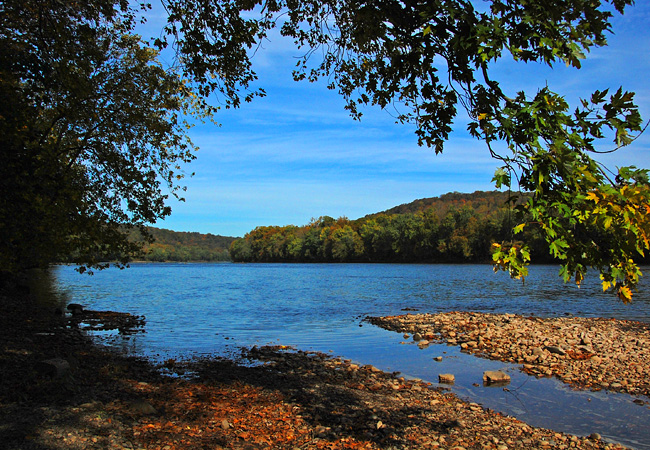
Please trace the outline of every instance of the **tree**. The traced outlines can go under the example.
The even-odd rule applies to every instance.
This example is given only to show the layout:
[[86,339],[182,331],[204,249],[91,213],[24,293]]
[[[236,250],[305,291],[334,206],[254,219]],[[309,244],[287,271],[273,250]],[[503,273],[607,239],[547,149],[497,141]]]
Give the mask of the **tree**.
[[331,247],[332,259],[338,261],[355,261],[363,255],[363,242],[358,234],[350,226],[346,224],[342,228],[338,228],[332,232],[332,249]]
[[[524,193],[530,196],[516,208],[522,217],[513,232],[532,227],[539,228],[555,257],[562,259],[561,276],[581,283],[588,266],[600,271],[604,290],[613,286],[621,299],[628,301],[640,275],[638,261],[650,247],[650,200],[647,171],[624,166],[614,173],[595,160],[603,139],[610,139],[615,149],[631,143],[643,126],[632,92],[599,90],[572,109],[562,96],[544,87],[535,93],[504,92],[499,81],[492,76],[495,63],[506,56],[522,62],[564,63],[579,68],[581,60],[592,47],[606,45],[606,33],[610,31],[613,13],[622,13],[634,0],[544,0],[540,1],[488,0],[480,10],[469,0],[394,1],[300,0],[164,0],[170,14],[167,30],[176,38],[177,49],[191,61],[188,74],[203,83],[204,92],[221,91],[228,106],[239,106],[244,91],[246,101],[265,92],[248,90],[255,76],[250,57],[275,26],[305,51],[293,76],[298,80],[323,78],[344,97],[352,117],[361,118],[361,105],[398,108],[397,121],[415,123],[418,142],[441,152],[460,109],[470,117],[469,132],[486,142],[489,153],[501,163],[494,177],[496,186],[514,189],[513,206]],[[530,251],[513,239],[495,244],[495,268],[508,270],[515,279],[525,276]],[[217,80],[210,81],[209,74],[218,74]]]
[[[62,251],[79,249],[80,260],[97,266],[99,254],[134,250],[119,231],[119,224],[138,225],[170,214],[160,184],[176,190],[177,164],[191,160],[191,146],[184,136],[179,113],[192,106],[211,113],[207,98],[217,92],[224,107],[236,107],[265,93],[249,87],[256,78],[251,59],[274,27],[304,50],[293,77],[297,80],[323,78],[342,95],[352,116],[360,119],[362,106],[396,107],[398,122],[415,124],[418,142],[441,152],[458,114],[468,114],[470,131],[501,164],[494,177],[496,187],[508,186],[517,193],[511,200],[522,217],[512,233],[537,227],[562,265],[561,275],[580,284],[589,266],[600,271],[604,289],[614,287],[619,297],[627,302],[641,274],[637,263],[650,247],[650,191],[647,170],[626,166],[613,172],[595,160],[603,139],[611,139],[615,149],[633,142],[643,125],[632,92],[599,90],[572,109],[561,95],[544,88],[535,93],[505,92],[491,70],[505,56],[522,62],[565,63],[578,68],[586,51],[605,44],[613,13],[622,13],[634,0],[487,0],[479,10],[470,0],[389,1],[307,0],[161,0],[169,16],[164,31],[153,43],[158,49],[175,48],[182,77],[155,64],[155,53],[131,34],[136,15],[125,0],[93,0],[80,4],[71,0],[11,1],[0,4],[2,83],[1,130],[8,162],[2,171],[3,192],[12,190],[0,206],[5,268],[46,261]],[[513,239],[495,244],[494,267],[508,270],[514,278],[524,277],[530,252]],[[310,252],[310,234],[305,239],[305,258],[319,257]],[[190,86],[200,95],[193,98]]]
[[128,239],[128,230],[170,215],[166,202],[169,193],[178,197],[182,177],[181,164],[192,161],[194,148],[187,136],[184,115],[206,110],[195,103],[195,95],[177,73],[157,62],[157,50],[146,45],[133,32],[137,12],[122,0],[91,0],[80,2],[69,0],[7,0],[0,3],[0,134],[2,141],[2,163],[0,167],[0,265],[4,271],[15,272],[26,268],[44,266],[72,254],[81,269],[104,267],[106,259],[121,258],[124,263],[143,245]]

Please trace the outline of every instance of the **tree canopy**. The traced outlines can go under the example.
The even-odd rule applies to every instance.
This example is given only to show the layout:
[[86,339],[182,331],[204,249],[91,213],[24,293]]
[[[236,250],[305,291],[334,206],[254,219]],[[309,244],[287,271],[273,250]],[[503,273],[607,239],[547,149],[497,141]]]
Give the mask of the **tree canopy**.
[[[487,262],[491,260],[490,246],[493,242],[502,240],[510,234],[512,214],[507,205],[508,192],[484,192],[478,191],[471,194],[450,193],[439,197],[422,199],[352,221],[344,217],[337,219],[325,216],[313,220],[306,226],[263,226],[255,228],[243,237],[232,242],[230,252],[233,261],[256,262],[379,262],[402,263],[450,263]],[[548,251],[533,230],[525,230],[523,240],[534,249],[535,260],[539,262],[552,262],[551,258],[546,258]]]
[[[641,274],[637,263],[650,248],[648,171],[628,166],[612,170],[596,161],[604,140],[615,150],[632,142],[643,126],[633,93],[607,86],[572,106],[560,95],[543,86],[536,92],[505,92],[493,69],[501,58],[578,67],[590,48],[605,45],[613,14],[622,14],[633,0],[488,0],[480,3],[467,0],[364,0],[161,0],[169,18],[163,32],[151,43],[160,50],[170,47],[177,54],[178,70],[156,64],[156,52],[131,33],[139,13],[122,0],[93,0],[81,4],[71,0],[9,1],[0,4],[2,92],[1,128],[8,162],[2,169],[3,196],[0,213],[3,236],[2,260],[4,266],[45,259],[69,247],[81,248],[82,261],[95,265],[106,244],[127,246],[116,225],[137,225],[169,214],[161,184],[176,190],[177,164],[193,158],[179,115],[190,106],[213,112],[207,101],[215,93],[224,107],[236,107],[265,93],[251,88],[256,77],[252,58],[274,29],[295,42],[302,51],[294,73],[295,80],[327,80],[329,88],[341,93],[352,116],[360,119],[364,105],[398,110],[397,122],[415,124],[418,143],[442,152],[455,118],[466,114],[470,134],[483,141],[500,166],[493,177],[497,187],[509,187],[522,218],[512,233],[533,227],[542,231],[553,255],[562,261],[561,276],[581,282],[588,267],[600,271],[604,289],[613,287],[621,299],[629,301]],[[508,270],[515,279],[525,276],[530,250],[512,237],[494,245],[494,267]],[[519,192],[531,193],[522,204]]]
[[124,262],[142,246],[128,238],[128,229],[153,222],[171,213],[165,202],[169,193],[176,194],[182,187],[177,183],[183,176],[181,164],[192,160],[194,147],[188,138],[184,114],[195,111],[194,95],[177,73],[157,62],[157,50],[147,45],[132,31],[139,11],[130,9],[126,1],[92,0],[81,2],[69,0],[8,0],[0,3],[0,134],[2,141],[0,216],[0,268],[9,272],[44,265],[73,255],[82,269],[102,266],[111,255],[121,255]]
[[[562,261],[561,275],[580,284],[588,267],[600,271],[604,289],[614,287],[619,297],[628,302],[641,274],[638,262],[650,247],[647,214],[650,210],[647,170],[629,166],[612,170],[598,162],[597,155],[608,141],[612,151],[631,143],[642,130],[642,121],[632,93],[616,88],[605,87],[571,107],[562,95],[542,86],[537,92],[503,92],[501,80],[494,78],[494,66],[505,57],[524,62],[535,61],[551,65],[566,64],[579,69],[584,55],[594,47],[606,45],[613,15],[624,12],[633,0],[553,0],[535,1],[491,0],[480,3],[464,0],[403,1],[283,0],[164,0],[169,13],[168,31],[175,37],[178,51],[191,59],[189,74],[202,84],[205,93],[216,90],[224,95],[226,106],[235,106],[265,92],[248,90],[255,76],[250,56],[275,27],[303,50],[293,76],[297,80],[327,79],[329,88],[341,93],[352,116],[359,119],[366,104],[398,110],[397,122],[415,124],[418,142],[441,153],[459,113],[469,116],[468,132],[483,141],[500,166],[494,175],[495,186],[513,189],[513,206],[525,191],[532,194],[516,208],[523,220],[512,229],[515,235],[527,226],[540,228],[553,255]],[[512,237],[494,245],[494,268],[508,270],[514,278],[525,277],[530,249]],[[210,73],[219,75],[215,81],[208,79]]]

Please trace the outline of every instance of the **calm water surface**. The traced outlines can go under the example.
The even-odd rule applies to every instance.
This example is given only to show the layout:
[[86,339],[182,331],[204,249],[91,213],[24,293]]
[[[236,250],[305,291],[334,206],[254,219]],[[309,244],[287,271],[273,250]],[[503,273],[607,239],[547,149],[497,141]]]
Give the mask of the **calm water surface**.
[[[603,294],[597,276],[589,277],[581,288],[559,281],[557,266],[534,266],[524,284],[512,280],[504,273],[493,274],[490,265],[246,264],[136,264],[126,270],[108,269],[91,277],[77,274],[72,267],[58,266],[54,272],[58,291],[65,301],[81,303],[90,309],[123,311],[147,316],[146,333],[130,337],[110,337],[110,343],[127,351],[159,360],[197,355],[230,355],[241,347],[274,343],[325,352],[436,383],[438,373],[454,373],[457,381],[452,389],[462,397],[536,425],[581,435],[597,432],[608,439],[637,448],[650,448],[650,408],[632,403],[634,397],[610,393],[574,392],[555,380],[533,378],[519,372],[518,366],[476,358],[459,352],[456,347],[435,345],[421,351],[414,344],[401,345],[402,335],[379,329],[362,321],[365,316],[404,314],[404,307],[432,313],[455,310],[557,316],[566,315],[612,317],[650,322],[650,283],[642,284],[631,305],[622,305],[611,293]],[[506,370],[513,378],[508,390],[480,387],[483,370]],[[434,356],[444,356],[442,363],[432,361]]]

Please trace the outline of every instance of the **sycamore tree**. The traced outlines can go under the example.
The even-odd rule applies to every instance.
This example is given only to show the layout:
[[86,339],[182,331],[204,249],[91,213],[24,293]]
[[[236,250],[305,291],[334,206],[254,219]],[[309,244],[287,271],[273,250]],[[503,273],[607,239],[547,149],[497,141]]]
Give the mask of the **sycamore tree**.
[[10,273],[73,257],[82,270],[105,267],[105,261],[117,258],[125,263],[141,246],[128,240],[128,230],[167,216],[171,212],[166,200],[169,195],[179,195],[183,164],[193,159],[193,146],[186,134],[185,114],[202,111],[187,83],[171,68],[162,66],[157,60],[158,50],[146,45],[133,31],[140,9],[123,0],[4,0],[0,5],[0,140],[2,155],[0,171],[0,270]]
[[542,86],[537,92],[509,92],[502,89],[503,80],[494,77],[494,67],[503,58],[579,67],[589,49],[606,45],[613,15],[623,13],[633,0],[365,0],[163,0],[170,17],[164,34],[155,42],[161,48],[171,44],[187,61],[187,75],[202,84],[202,93],[221,92],[224,105],[235,107],[265,92],[251,87],[256,77],[251,59],[274,28],[302,48],[294,75],[295,80],[327,80],[328,87],[341,93],[352,116],[359,119],[362,107],[369,105],[398,110],[397,122],[415,124],[418,143],[442,152],[454,119],[461,114],[469,117],[469,133],[486,143],[487,149],[499,164],[494,179],[497,187],[509,187],[516,193],[511,200],[521,215],[510,242],[494,243],[495,270],[508,270],[514,279],[526,276],[530,250],[514,236],[527,226],[541,229],[553,255],[561,261],[561,277],[581,283],[589,267],[599,271],[604,289],[613,288],[621,299],[628,302],[641,274],[638,263],[650,246],[649,195],[647,170],[633,167],[609,168],[598,162],[598,154],[608,142],[607,152],[632,143],[644,127],[632,93],[609,85],[571,106],[562,95]]

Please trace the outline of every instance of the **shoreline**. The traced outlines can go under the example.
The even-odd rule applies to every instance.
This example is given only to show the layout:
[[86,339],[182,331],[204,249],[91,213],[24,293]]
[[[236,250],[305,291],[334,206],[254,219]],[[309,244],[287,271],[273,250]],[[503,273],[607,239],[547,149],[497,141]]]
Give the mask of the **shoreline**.
[[396,316],[368,318],[370,323],[388,330],[404,333],[415,340],[421,346],[426,346],[428,342],[443,343],[461,347],[461,351],[483,358],[520,364],[523,372],[539,377],[554,377],[576,388],[598,391],[603,389],[638,396],[650,397],[650,323],[614,319],[574,317],[544,318],[511,314],[496,314],[469,312],[450,312],[435,314],[411,314]]
[[[227,359],[209,358],[186,362],[167,361],[163,367],[170,373],[185,374],[183,378],[161,375],[161,368],[142,358],[126,357],[93,344],[90,339],[51,311],[41,307],[29,296],[5,292],[1,297],[5,312],[1,319],[0,336],[2,340],[0,363],[4,375],[0,380],[0,430],[4,445],[13,450],[111,448],[172,450],[190,448],[235,449],[277,448],[282,449],[423,449],[600,448],[624,448],[601,440],[600,436],[580,437],[532,426],[460,399],[452,393],[417,380],[408,380],[369,366],[361,366],[320,353],[296,351],[280,347],[252,347],[244,356],[259,363],[252,366],[243,366]],[[60,374],[43,372],[38,364],[53,358],[66,361],[69,367]]]

